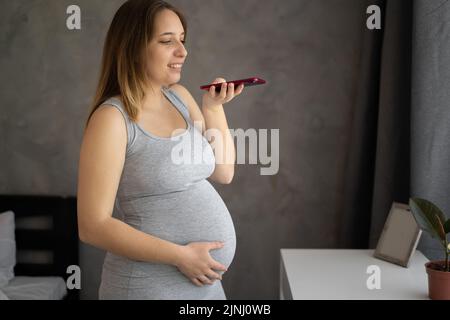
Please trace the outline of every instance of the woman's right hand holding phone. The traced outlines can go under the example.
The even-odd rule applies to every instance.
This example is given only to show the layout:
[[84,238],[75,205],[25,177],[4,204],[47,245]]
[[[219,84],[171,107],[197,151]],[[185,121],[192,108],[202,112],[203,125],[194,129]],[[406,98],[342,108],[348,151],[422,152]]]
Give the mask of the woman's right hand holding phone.
[[213,270],[222,271],[227,271],[227,268],[213,259],[209,253],[210,250],[213,250],[223,248],[223,243],[219,242],[193,242],[181,247],[180,254],[176,266],[181,272],[197,286],[202,286],[206,284],[213,284],[215,280],[222,280],[222,276]]

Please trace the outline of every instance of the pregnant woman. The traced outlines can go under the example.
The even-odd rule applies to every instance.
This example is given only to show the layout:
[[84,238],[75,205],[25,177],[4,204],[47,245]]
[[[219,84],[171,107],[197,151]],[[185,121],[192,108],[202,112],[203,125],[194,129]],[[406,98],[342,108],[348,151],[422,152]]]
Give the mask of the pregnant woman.
[[[224,202],[207,179],[223,184],[229,184],[233,178],[235,157],[234,143],[229,131],[223,105],[242,92],[243,86],[236,88],[222,84],[220,93],[211,88],[203,95],[201,110],[187,89],[178,84],[187,53],[184,45],[187,31],[185,19],[178,9],[163,1],[141,0],[129,0],[120,7],[113,19],[106,38],[99,83],[91,112],[87,121],[80,153],[78,185],[78,218],[79,236],[82,241],[107,251],[103,266],[99,295],[101,299],[226,299],[221,282],[222,276],[232,262],[236,246],[236,237],[232,219]],[[188,150],[189,156],[200,160],[179,162],[175,150]],[[220,133],[221,138],[211,144],[205,132],[210,129]],[[193,157],[195,141],[200,141],[201,156]],[[217,78],[214,83],[227,82],[222,78]],[[117,212],[119,216],[115,218],[112,212]]]

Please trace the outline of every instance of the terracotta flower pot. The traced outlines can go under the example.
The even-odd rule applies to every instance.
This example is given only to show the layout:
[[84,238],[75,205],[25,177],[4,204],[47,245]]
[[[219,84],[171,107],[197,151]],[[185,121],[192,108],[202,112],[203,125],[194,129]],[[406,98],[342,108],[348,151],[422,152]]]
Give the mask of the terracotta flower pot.
[[445,260],[443,261],[431,261],[425,264],[427,275],[428,273],[428,285],[429,295],[430,299],[435,300],[450,300],[450,272],[445,272]]

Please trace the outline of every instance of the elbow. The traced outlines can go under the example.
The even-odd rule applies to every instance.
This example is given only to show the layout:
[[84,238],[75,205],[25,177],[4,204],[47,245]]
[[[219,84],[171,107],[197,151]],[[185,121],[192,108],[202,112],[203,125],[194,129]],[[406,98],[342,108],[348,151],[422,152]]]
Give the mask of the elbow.
[[231,184],[232,180],[233,182],[234,172],[232,172],[224,176],[221,182],[223,184],[227,184],[225,185]]
[[78,232],[79,240],[84,243],[86,244],[90,244],[90,240],[88,234],[89,234],[87,230],[79,225],[78,228]]
[[97,242],[98,235],[102,233],[100,231],[102,226],[100,223],[92,223],[94,222],[86,223],[80,223],[79,221],[78,226],[78,236],[80,241],[86,244],[93,245],[95,246]]
[[215,171],[210,177],[211,180],[217,183],[222,184],[231,184],[232,181],[234,176],[234,171],[233,169],[231,170],[215,170]]
[[102,242],[101,234],[100,229],[96,229],[98,230],[96,232],[92,230],[84,230],[82,229],[78,231],[79,240],[85,244],[87,244],[95,247],[99,247]]
[[224,184],[231,184],[233,180],[233,175],[229,176],[225,181]]

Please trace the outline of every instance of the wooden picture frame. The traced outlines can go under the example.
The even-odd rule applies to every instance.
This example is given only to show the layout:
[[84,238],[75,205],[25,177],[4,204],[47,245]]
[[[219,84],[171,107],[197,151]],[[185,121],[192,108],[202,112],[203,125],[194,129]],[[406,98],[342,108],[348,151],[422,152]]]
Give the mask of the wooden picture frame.
[[418,244],[422,231],[417,224],[412,214],[408,205],[394,202],[392,206],[379,239],[376,249],[374,253],[374,257],[408,268],[410,260]]

